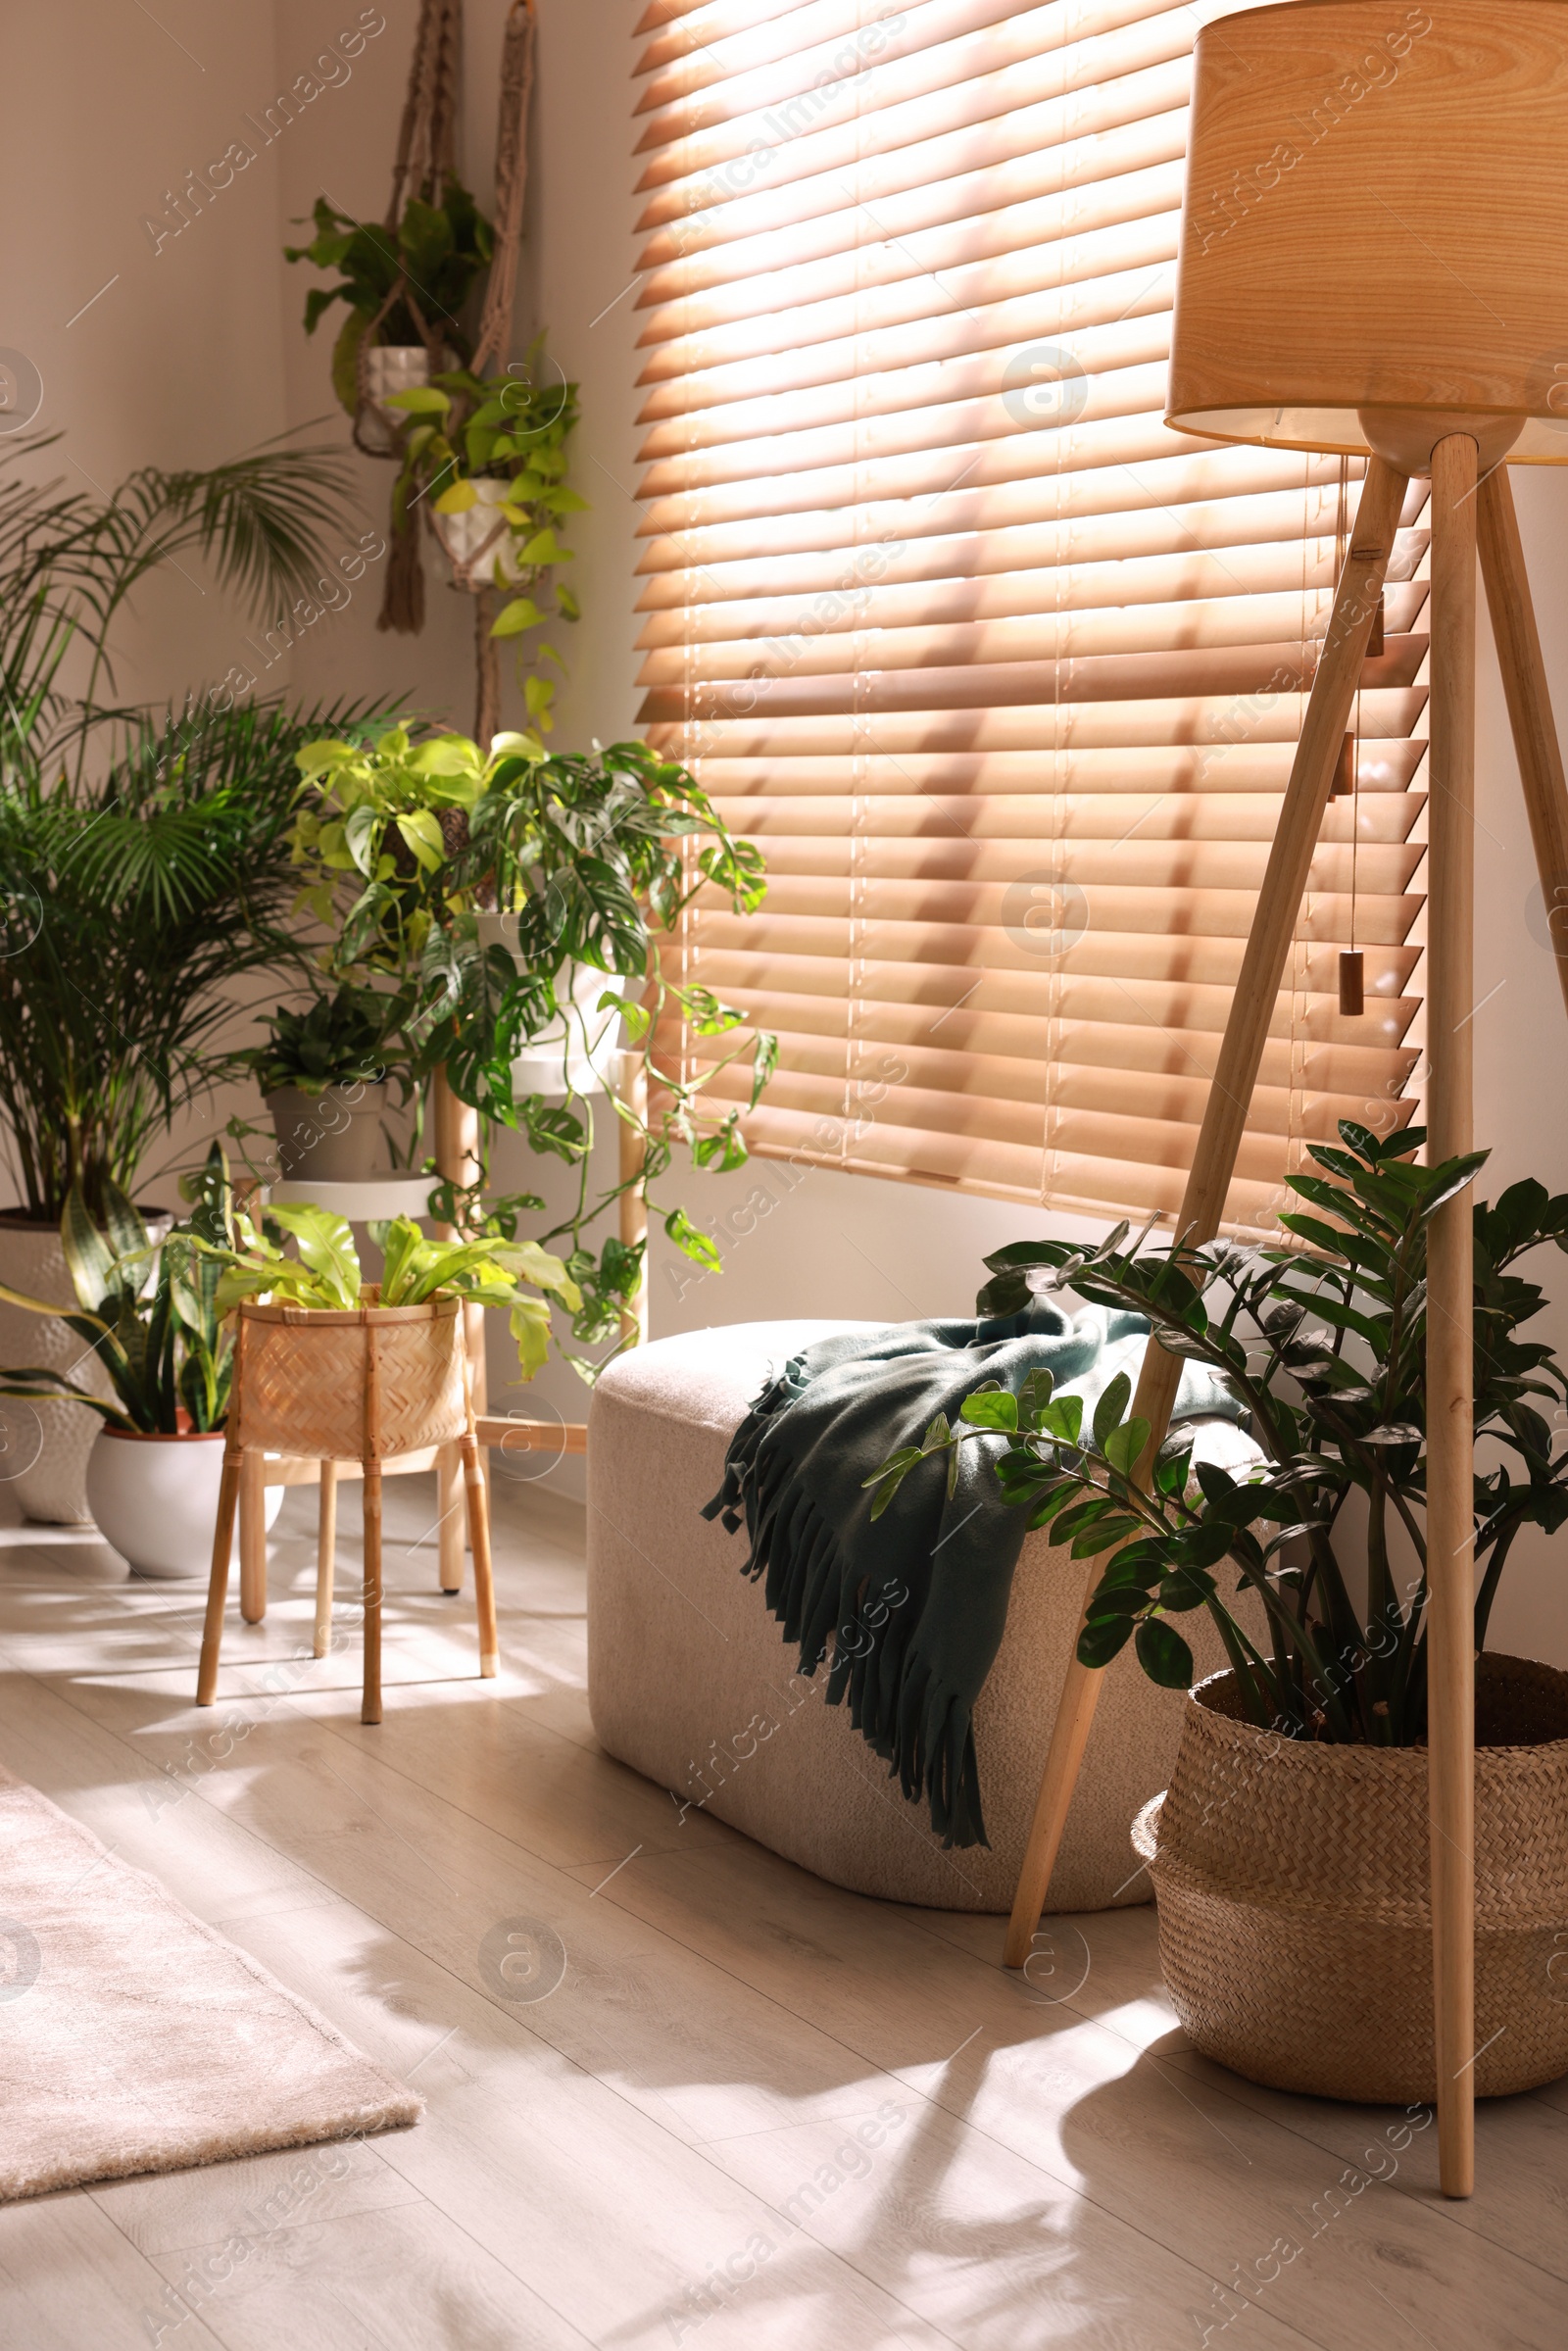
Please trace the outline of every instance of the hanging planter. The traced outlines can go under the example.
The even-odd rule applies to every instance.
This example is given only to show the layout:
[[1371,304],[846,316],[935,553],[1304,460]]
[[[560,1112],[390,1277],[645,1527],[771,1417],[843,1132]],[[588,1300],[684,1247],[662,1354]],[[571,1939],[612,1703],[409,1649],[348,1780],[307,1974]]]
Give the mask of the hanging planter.
[[[423,344],[385,344],[373,346],[365,352],[364,369],[367,400],[383,416],[390,430],[402,427],[405,419],[387,405],[391,396],[429,382],[431,357]],[[395,443],[388,450],[388,454],[395,454]]]
[[513,489],[509,479],[481,476],[463,485],[473,494],[469,503],[454,508],[428,507],[430,525],[450,564],[455,586],[473,593],[496,584],[514,585],[524,576],[515,534],[508,513]]
[[[1414,2104],[1435,2099],[1427,1752],[1424,1747],[1392,1748],[1284,1739],[1242,1719],[1232,1672],[1203,1681],[1188,1696],[1172,1786],[1139,1814],[1132,1836],[1156,1889],[1162,1970],[1179,2019],[1200,2052],[1265,2086],[1359,2103]],[[1477,1659],[1475,2087],[1485,2097],[1532,2089],[1568,2072],[1568,1676],[1542,1664],[1487,1651]]]

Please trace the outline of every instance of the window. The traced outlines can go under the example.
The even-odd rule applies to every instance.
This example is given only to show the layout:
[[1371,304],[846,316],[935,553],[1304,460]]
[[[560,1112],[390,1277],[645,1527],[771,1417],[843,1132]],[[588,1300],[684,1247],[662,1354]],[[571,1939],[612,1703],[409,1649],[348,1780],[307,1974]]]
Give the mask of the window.
[[[770,897],[749,920],[699,903],[680,939],[681,969],[781,1035],[781,1071],[747,1128],[757,1150],[1088,1211],[1172,1211],[1179,1201],[1355,499],[1358,466],[1184,439],[1161,423],[1196,9],[1133,0],[930,0],[897,9],[855,0],[654,0],[641,24],[644,727],[766,852]],[[1422,485],[1413,485],[1389,579],[1385,651],[1363,673],[1355,795],[1331,804],[1229,1205],[1233,1222],[1266,1225],[1304,1145],[1350,1115],[1384,1128],[1408,1116],[1421,841]],[[1366,953],[1366,1011],[1339,1013],[1338,950]]]

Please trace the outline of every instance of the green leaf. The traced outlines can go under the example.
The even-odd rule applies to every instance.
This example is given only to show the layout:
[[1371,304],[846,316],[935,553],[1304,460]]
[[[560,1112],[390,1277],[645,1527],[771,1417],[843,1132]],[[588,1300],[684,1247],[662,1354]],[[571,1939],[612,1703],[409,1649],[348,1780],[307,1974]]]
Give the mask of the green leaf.
[[[340,1216],[314,1205],[273,1205],[269,1212],[297,1241],[301,1265],[315,1278],[319,1294],[312,1302],[327,1306],[349,1308],[360,1303],[361,1269],[349,1223]],[[270,1277],[287,1279],[287,1268],[280,1264],[266,1269]]]
[[1074,1538],[1070,1554],[1075,1559],[1092,1558],[1140,1531],[1141,1523],[1138,1519],[1123,1515],[1104,1518],[1086,1528]]
[[1117,1615],[1098,1618],[1086,1622],[1079,1636],[1076,1654],[1080,1663],[1094,1671],[1107,1666],[1125,1645],[1133,1631],[1132,1619]]
[[422,869],[433,872],[446,862],[446,845],[439,820],[432,809],[417,809],[397,816],[395,820],[397,831]]
[[519,1299],[513,1304],[510,1317],[511,1332],[517,1345],[519,1367],[524,1380],[530,1380],[548,1359],[550,1332],[550,1310],[547,1301],[540,1299]]
[[490,630],[491,638],[503,639],[521,634],[542,622],[545,616],[531,599],[525,597],[512,600],[502,609]]
[[445,416],[450,411],[452,403],[450,394],[433,386],[426,385],[414,387],[388,396],[384,405],[411,415],[439,415]]
[[472,511],[477,504],[477,493],[472,480],[466,478],[459,478],[453,482],[432,501],[433,512],[446,515],[457,515]]
[[1018,1398],[1006,1390],[985,1390],[969,1395],[960,1405],[960,1418],[972,1426],[1010,1433],[1016,1431],[1018,1424]]
[[1119,1373],[1107,1386],[1096,1404],[1093,1422],[1094,1440],[1102,1451],[1106,1439],[1121,1421],[1131,1396],[1131,1381],[1125,1373]]
[[101,1310],[111,1291],[116,1287],[114,1258],[104,1239],[93,1225],[78,1183],[71,1186],[61,1223],[61,1245],[80,1306],[90,1314]]
[[1130,1478],[1149,1442],[1151,1431],[1150,1423],[1140,1418],[1132,1418],[1110,1431],[1103,1443],[1102,1449],[1105,1459],[1125,1477]]
[[1159,1617],[1148,1617],[1137,1627],[1136,1647],[1139,1660],[1149,1678],[1161,1687],[1184,1690],[1191,1688],[1195,1676],[1192,1652],[1187,1642]]
[[664,1228],[667,1236],[687,1258],[710,1271],[722,1272],[722,1260],[713,1239],[694,1225],[684,1209],[676,1208],[664,1217]]
[[1080,1439],[1083,1411],[1083,1398],[1076,1394],[1054,1397],[1040,1413],[1040,1425],[1043,1432],[1071,1447],[1077,1447]]

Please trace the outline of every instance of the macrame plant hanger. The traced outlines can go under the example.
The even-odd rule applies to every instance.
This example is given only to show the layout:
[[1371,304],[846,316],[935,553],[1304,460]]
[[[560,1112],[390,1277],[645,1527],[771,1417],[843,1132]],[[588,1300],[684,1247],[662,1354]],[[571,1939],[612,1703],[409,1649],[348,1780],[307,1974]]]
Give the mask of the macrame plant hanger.
[[[514,306],[521,244],[527,174],[527,122],[534,76],[536,34],[535,0],[513,0],[504,33],[498,107],[494,246],[472,364],[473,374],[483,377],[489,368],[506,365],[511,347]],[[500,647],[490,633],[495,608],[494,589],[471,563],[463,579],[475,595],[476,704],[473,735],[486,748],[500,725]],[[494,535],[498,542],[506,526],[499,521]]]
[[[463,0],[421,0],[384,227],[394,243],[409,199],[440,203],[446,182],[455,175]],[[424,344],[431,375],[439,371],[448,351],[441,318],[434,315],[428,296],[400,269],[380,308],[360,340],[358,360],[358,400],[353,438],[364,454],[401,461],[405,428],[394,426],[369,393],[368,359],[376,329],[399,302],[409,312]],[[394,514],[378,629],[403,634],[419,634],[424,621],[424,589],[416,515],[409,512],[400,522]]]

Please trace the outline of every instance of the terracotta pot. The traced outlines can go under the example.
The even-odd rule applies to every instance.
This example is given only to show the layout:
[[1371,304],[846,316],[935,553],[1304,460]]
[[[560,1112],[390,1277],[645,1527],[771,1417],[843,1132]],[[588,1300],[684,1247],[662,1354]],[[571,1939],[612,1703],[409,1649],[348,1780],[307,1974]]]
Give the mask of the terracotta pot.
[[[84,1475],[101,1422],[90,1409],[63,1398],[37,1401],[6,1400],[0,1409],[4,1441],[0,1453],[0,1482],[8,1483],[26,1518],[72,1526],[91,1523]],[[83,1342],[64,1325],[0,1301],[0,1365],[40,1368],[65,1374],[105,1398],[113,1396],[112,1383]],[[0,1214],[0,1280],[12,1289],[72,1310],[78,1308],[56,1225],[34,1221],[18,1211]],[[153,1240],[161,1238],[172,1219],[160,1209],[142,1209]]]
[[[1244,1722],[1230,1672],[1203,1681],[1188,1697],[1172,1786],[1138,1814],[1132,1840],[1149,1866],[1157,1900],[1162,1970],[1177,2013],[1196,2047],[1263,2085],[1360,2103],[1428,2103],[1435,2097],[1427,1750],[1292,1741]],[[1475,2088],[1485,2097],[1526,2090],[1568,2074],[1568,1676],[1544,1665],[1488,1652],[1477,1660]]]
[[[138,1575],[160,1579],[205,1578],[210,1570],[225,1442],[223,1432],[161,1435],[122,1432],[105,1426],[96,1440],[86,1469],[86,1496],[101,1534]],[[265,1520],[270,1529],[282,1505],[283,1488],[266,1488]]]
[[265,1101],[277,1138],[279,1174],[287,1181],[361,1182],[372,1177],[383,1154],[382,1120],[387,1107],[388,1087],[382,1083],[343,1085],[315,1095],[288,1086],[268,1094]]

